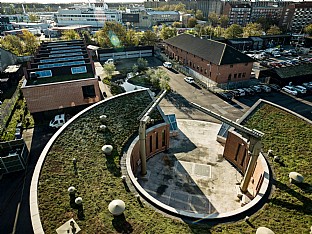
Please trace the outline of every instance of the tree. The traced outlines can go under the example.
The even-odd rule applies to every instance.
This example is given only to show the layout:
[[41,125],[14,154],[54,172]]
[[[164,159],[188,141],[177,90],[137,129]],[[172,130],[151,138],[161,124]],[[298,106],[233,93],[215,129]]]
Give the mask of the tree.
[[153,32],[149,30],[147,31],[145,31],[142,36],[140,40],[142,44],[142,45],[146,45],[151,46],[155,45],[158,40],[158,35],[157,37],[156,33]]
[[312,24],[310,24],[306,26],[304,30],[309,36],[312,36]]
[[93,40],[92,42],[92,38],[89,32],[87,31],[82,31],[82,36],[86,42],[88,44],[92,44]]
[[220,25],[222,28],[226,28],[228,26],[229,20],[228,16],[226,15],[221,15],[219,21]]
[[33,14],[29,14],[29,21],[32,22],[36,22],[40,19],[39,18],[37,15]]
[[177,28],[181,28],[182,27],[182,23],[180,22],[173,22],[172,25],[172,27]]
[[134,30],[130,29],[132,30],[128,30],[126,33],[125,44],[127,46],[138,46],[139,44],[139,39],[137,34]]
[[120,23],[116,22],[105,22],[105,23],[104,27],[95,34],[95,37],[98,44],[102,47],[120,47],[124,45],[126,38],[126,29]]
[[116,69],[115,65],[112,63],[108,63],[106,64],[105,65],[104,63],[103,68],[106,74],[108,79],[110,80],[111,79],[113,74]]
[[27,30],[23,30],[23,32],[21,36],[22,41],[24,45],[24,54],[27,55],[34,55],[36,51],[39,46],[39,43],[37,39],[32,33]]
[[80,39],[80,37],[79,33],[74,30],[65,30],[62,34],[61,39],[64,40],[75,40]]
[[273,25],[268,29],[267,34],[268,35],[278,35],[282,33],[282,32],[278,26],[274,25]]
[[8,35],[0,39],[0,43],[1,47],[17,55],[22,55],[24,50],[24,47],[21,38],[17,37],[19,36],[12,35]]
[[237,38],[241,37],[243,33],[243,29],[240,25],[234,24],[231,25],[231,26],[226,29],[224,34],[225,38],[229,39],[230,38]]
[[278,25],[279,21],[277,19],[273,18],[272,18],[261,17],[257,19],[256,22],[257,23],[261,24],[262,27],[264,31],[266,31],[273,25]]
[[137,62],[138,68],[141,72],[142,71],[146,70],[148,65],[148,61],[146,59],[142,58],[138,58]]
[[186,5],[180,2],[179,4],[175,5],[174,10],[176,11],[185,12],[186,10]]
[[197,24],[197,22],[196,18],[189,18],[187,22],[187,26],[188,28],[192,28],[196,26],[195,25]]
[[163,70],[159,68],[156,71],[151,69],[148,69],[146,72],[146,74],[150,81],[153,85],[153,86],[158,88],[163,89],[169,90],[170,88],[169,84],[170,78],[167,73]]
[[199,20],[203,20],[204,19],[203,14],[204,13],[200,10],[196,10],[196,13],[195,18]]
[[243,29],[243,35],[244,37],[255,36],[261,36],[263,34],[263,30],[261,24],[257,23],[250,23],[246,25]]
[[224,33],[224,28],[222,28],[219,26],[218,26],[214,28],[214,35],[217,37],[221,37]]
[[215,13],[210,13],[208,16],[208,20],[211,24],[212,26],[216,27],[219,21],[219,18],[217,14]]
[[162,25],[162,28],[160,32],[160,37],[164,40],[168,39],[169,38],[173,37],[177,35],[177,31],[176,28],[172,28],[165,25]]

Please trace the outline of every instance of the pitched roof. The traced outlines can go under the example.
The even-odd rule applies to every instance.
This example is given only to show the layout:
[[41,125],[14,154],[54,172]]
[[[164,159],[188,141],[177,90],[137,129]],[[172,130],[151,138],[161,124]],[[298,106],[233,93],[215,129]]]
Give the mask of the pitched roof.
[[165,43],[179,48],[183,50],[218,65],[255,62],[254,60],[248,56],[235,49],[227,44],[211,40],[203,39],[198,38],[188,34],[182,34],[175,37],[166,40]]
[[312,75],[312,68],[311,64],[305,64],[301,65],[288,67],[278,68],[274,69],[274,70],[280,78],[288,78],[295,77]]

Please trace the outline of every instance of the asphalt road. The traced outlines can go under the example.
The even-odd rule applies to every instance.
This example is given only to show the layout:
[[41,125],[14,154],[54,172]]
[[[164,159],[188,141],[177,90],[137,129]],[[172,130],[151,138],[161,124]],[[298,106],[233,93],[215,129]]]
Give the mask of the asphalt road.
[[[217,121],[209,117],[199,113],[188,106],[187,107],[187,102],[194,102],[234,121],[242,116],[255,102],[261,98],[287,108],[311,120],[312,120],[312,95],[304,97],[296,97],[280,92],[261,93],[253,96],[240,97],[231,101],[225,101],[206,89],[194,84],[185,83],[184,78],[186,76],[174,70],[162,67],[170,77],[170,85],[174,91],[172,94],[168,94],[165,100],[161,102],[161,107],[167,115],[170,110],[176,114],[177,118],[189,118]],[[179,109],[176,111],[172,110],[172,106],[175,106]]]

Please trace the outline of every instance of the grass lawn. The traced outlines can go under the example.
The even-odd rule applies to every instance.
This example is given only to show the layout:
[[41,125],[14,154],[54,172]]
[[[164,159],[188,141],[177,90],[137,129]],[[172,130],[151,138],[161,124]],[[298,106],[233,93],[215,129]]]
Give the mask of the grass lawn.
[[[265,105],[247,122],[247,126],[264,132],[264,151],[270,149],[285,162],[285,168],[276,163],[273,164],[277,188],[271,199],[263,209],[251,217],[250,222],[255,226],[252,227],[245,222],[218,225],[210,229],[208,226],[191,225],[166,217],[145,205],[142,207],[131,192],[127,192],[120,178],[120,170],[119,159],[123,152],[123,146],[132,134],[137,134],[138,126],[137,118],[151,100],[148,94],[144,91],[139,93],[117,98],[98,106],[76,119],[56,140],[47,156],[40,176],[38,188],[38,199],[40,215],[45,233],[55,233],[55,229],[69,219],[74,218],[82,229],[82,233],[126,233],[130,230],[134,233],[171,233],[249,233],[255,233],[255,229],[260,226],[266,226],[278,233],[308,233],[311,225],[311,162],[312,126],[297,118],[273,107]],[[114,219],[107,209],[108,205],[113,199],[122,199],[126,203],[125,217],[126,221]],[[303,189],[288,183],[288,174],[291,170],[304,174],[307,184]],[[77,195],[83,197],[83,212],[78,212],[77,208],[71,203],[67,190],[71,186],[77,187]],[[105,113],[108,117],[107,125],[108,130],[105,134],[98,131],[100,124],[99,117]],[[101,147],[106,144],[112,144],[114,148],[112,155],[105,157],[101,151]],[[73,157],[77,159],[78,174],[74,172],[72,161]],[[152,119],[160,119],[159,112],[154,112]]]
[[[312,149],[312,126],[299,118],[269,105],[265,105],[259,110],[247,121],[246,126],[252,129],[255,128],[265,133],[263,144],[265,153],[269,149],[273,150],[274,156],[279,156],[285,165],[283,166],[275,162],[271,163],[272,168],[275,175],[275,183],[276,189],[271,198],[261,211],[258,212],[250,218],[251,224],[255,226],[255,229],[245,222],[234,223],[227,225],[220,225],[212,229],[212,231],[224,233],[255,233],[256,228],[260,226],[265,226],[271,229],[276,233],[309,233],[312,222],[312,165],[311,161]],[[289,183],[288,173],[292,171],[300,172],[305,178],[305,184],[299,187]]]

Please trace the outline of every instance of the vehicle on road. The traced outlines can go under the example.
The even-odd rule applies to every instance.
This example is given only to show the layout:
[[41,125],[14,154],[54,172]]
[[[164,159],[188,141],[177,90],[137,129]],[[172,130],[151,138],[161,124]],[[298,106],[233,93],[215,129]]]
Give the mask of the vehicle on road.
[[292,95],[297,96],[298,93],[296,89],[292,86],[286,86],[282,88],[283,91]]
[[114,64],[114,59],[110,58],[104,63],[107,64]]
[[167,68],[172,68],[172,63],[170,62],[165,62],[164,61],[163,66]]
[[65,116],[65,114],[59,114],[61,115],[57,115],[50,121],[49,126],[50,128],[57,129],[64,125],[66,121]]
[[191,77],[185,77],[184,80],[185,81],[190,84],[191,84],[195,83],[194,79]]
[[271,92],[271,88],[269,86],[265,85],[260,85],[260,88],[265,92]]
[[255,93],[255,91],[253,89],[249,88],[243,88],[247,96],[248,95],[254,95]]
[[276,84],[270,84],[269,86],[272,90],[277,92],[281,90],[280,86],[279,86]]
[[251,88],[257,93],[261,93],[261,89],[260,86],[255,85],[250,87]]
[[216,95],[223,99],[228,101],[232,100],[234,96],[233,95],[231,92],[217,92]]
[[239,96],[245,96],[246,94],[244,89],[237,89],[237,90],[239,94]]

